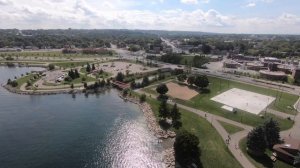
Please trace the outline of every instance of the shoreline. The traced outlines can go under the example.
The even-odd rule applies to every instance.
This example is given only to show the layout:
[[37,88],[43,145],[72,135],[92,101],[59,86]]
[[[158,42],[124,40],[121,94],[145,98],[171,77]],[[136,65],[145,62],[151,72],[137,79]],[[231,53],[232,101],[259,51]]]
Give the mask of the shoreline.
[[[166,131],[161,128],[157,122],[151,107],[148,103],[144,102],[145,103],[140,103],[140,102],[137,98],[131,97],[125,97],[120,93],[119,92],[119,97],[123,99],[124,101],[128,101],[139,106],[140,110],[144,113],[144,115],[146,118],[147,125],[149,130],[154,133],[154,136],[160,140],[160,143],[163,143],[163,141],[171,140],[172,142],[173,143],[174,143],[174,139],[176,135],[176,133],[172,131],[168,130]],[[165,164],[167,168],[175,168],[175,152],[172,143],[172,146],[170,147],[165,147],[171,145],[167,145],[162,148],[164,148],[163,155],[163,161]]]
[[[119,97],[125,101],[138,105],[140,110],[142,111],[146,119],[147,126],[148,128],[154,135],[159,141],[162,145],[164,149],[162,153],[163,157],[162,161],[166,164],[166,168],[175,168],[175,152],[173,147],[174,141],[175,136],[176,138],[176,133],[172,131],[168,130],[166,131],[161,128],[157,122],[151,107],[148,103],[144,102],[145,103],[140,103],[140,102],[137,98],[131,97],[124,97],[119,91]],[[8,85],[2,85],[3,88],[12,93],[22,95],[46,95],[67,94],[77,94],[84,93],[88,94],[91,93],[95,93],[94,91],[77,89],[56,90],[46,91],[23,91],[12,87]],[[101,92],[112,88],[110,87],[106,87],[99,90],[96,92]]]

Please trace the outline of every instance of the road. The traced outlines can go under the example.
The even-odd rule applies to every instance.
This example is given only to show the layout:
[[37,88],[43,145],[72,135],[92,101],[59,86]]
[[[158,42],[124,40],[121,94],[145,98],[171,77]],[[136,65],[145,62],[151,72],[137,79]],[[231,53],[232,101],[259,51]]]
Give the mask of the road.
[[173,52],[176,53],[182,53],[182,50],[178,48],[171,42],[167,39],[161,38],[161,40],[165,43],[167,43],[165,44],[171,47]]

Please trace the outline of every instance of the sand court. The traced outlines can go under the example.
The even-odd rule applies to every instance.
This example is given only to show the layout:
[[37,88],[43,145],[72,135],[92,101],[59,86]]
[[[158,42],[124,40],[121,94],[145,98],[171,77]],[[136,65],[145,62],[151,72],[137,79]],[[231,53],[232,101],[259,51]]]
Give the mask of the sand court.
[[172,97],[184,100],[189,100],[199,94],[198,93],[198,92],[194,90],[187,87],[187,86],[176,84],[178,83],[176,83],[171,82],[166,84],[169,89],[168,93],[167,94]]
[[210,99],[217,102],[218,102],[231,107],[235,108],[252,113],[257,115],[261,112],[266,109],[266,107],[270,105],[275,99],[274,97],[264,95],[244,90],[235,88],[233,88],[214,97]]

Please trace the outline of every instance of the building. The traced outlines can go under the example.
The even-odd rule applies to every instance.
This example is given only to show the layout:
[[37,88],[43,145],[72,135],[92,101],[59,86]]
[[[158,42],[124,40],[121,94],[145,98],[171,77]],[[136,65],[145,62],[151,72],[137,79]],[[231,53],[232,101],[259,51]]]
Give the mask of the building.
[[224,60],[223,67],[225,68],[229,68],[236,69],[241,65],[237,62],[232,60],[226,60],[225,62]]
[[265,57],[263,60],[263,62],[272,63],[281,63],[281,60],[277,58],[271,57]]
[[261,70],[260,70],[259,73],[260,73],[260,77],[266,79],[276,81],[287,81],[287,76],[284,72],[278,71]]
[[293,65],[283,64],[282,65],[278,65],[278,70],[286,73],[287,74],[292,74],[292,72],[294,68],[294,66]]
[[243,62],[254,61],[258,61],[259,59],[259,57],[251,56],[247,56],[240,54],[234,54],[228,57],[230,57],[230,58],[237,61],[238,62]]
[[291,138],[286,138],[288,139],[285,139],[283,144],[277,144],[273,146],[273,149],[275,154],[278,159],[282,160],[291,164],[294,164],[295,157],[297,156],[300,151],[300,140],[295,139]]
[[292,75],[296,83],[299,83],[300,81],[300,68],[295,68],[292,73]]
[[268,68],[264,67],[264,65],[259,62],[249,62],[251,63],[247,63],[246,66],[248,70],[252,70],[256,71],[265,70]]

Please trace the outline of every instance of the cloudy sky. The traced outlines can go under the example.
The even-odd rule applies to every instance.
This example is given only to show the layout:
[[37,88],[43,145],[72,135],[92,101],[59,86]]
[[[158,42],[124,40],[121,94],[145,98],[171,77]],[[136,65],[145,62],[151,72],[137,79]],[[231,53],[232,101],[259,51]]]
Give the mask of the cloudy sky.
[[293,34],[300,34],[300,0],[0,0],[0,28],[37,29],[68,28],[99,29],[109,28],[118,29],[144,29],[167,30],[202,31],[209,32],[236,33],[270,33]]

